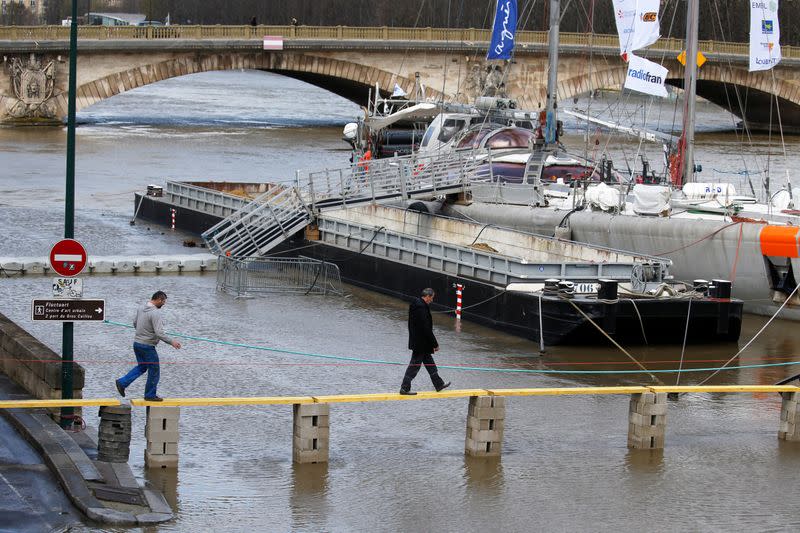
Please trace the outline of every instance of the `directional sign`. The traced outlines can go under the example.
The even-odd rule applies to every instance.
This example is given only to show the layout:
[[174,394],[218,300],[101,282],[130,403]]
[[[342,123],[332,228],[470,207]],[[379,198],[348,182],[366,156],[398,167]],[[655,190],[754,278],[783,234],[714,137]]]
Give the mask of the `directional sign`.
[[[697,68],[701,68],[707,59],[699,50],[697,53]],[[686,51],[684,49],[677,57],[677,59],[684,67],[686,63]]]
[[72,239],[63,239],[55,244],[52,248],[49,257],[51,266],[55,272],[62,276],[69,277],[78,275],[84,268],[87,262],[87,254],[85,249],[81,243]]
[[68,322],[77,321],[100,321],[104,320],[105,305],[105,300],[99,299],[36,299],[32,301],[32,320],[37,321],[64,321]]

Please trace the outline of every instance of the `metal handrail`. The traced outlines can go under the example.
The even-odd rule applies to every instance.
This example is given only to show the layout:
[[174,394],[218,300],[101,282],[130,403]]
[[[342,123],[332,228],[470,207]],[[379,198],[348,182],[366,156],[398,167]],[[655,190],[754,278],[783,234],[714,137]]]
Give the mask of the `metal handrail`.
[[484,160],[473,151],[454,150],[421,156],[417,154],[358,163],[348,167],[308,173],[304,176],[298,174],[296,187],[273,189],[261,195],[202,234],[212,253],[229,256],[261,255],[310,223],[319,212],[359,205],[419,197],[431,197],[441,194],[466,191],[470,182],[480,171]]
[[[297,40],[377,41],[439,41],[455,43],[484,43],[490,40],[490,29],[465,28],[461,29],[445,28],[354,27],[342,26],[278,26],[172,25],[168,26],[78,26],[78,39],[109,40],[125,40],[136,39],[159,40],[248,39],[261,40],[264,35],[280,36],[286,39]],[[0,26],[0,40],[17,41],[27,41],[68,40],[70,28],[66,26]],[[560,32],[560,42],[561,46],[579,46],[618,49],[618,36],[611,34],[602,35],[583,33]],[[706,40],[698,44],[703,53],[714,53],[749,56],[749,44]],[[516,42],[520,45],[546,45],[549,31],[519,31],[516,35]],[[678,52],[684,50],[684,40],[675,38],[662,38],[648,49]],[[800,46],[781,46],[783,57],[800,57]]]

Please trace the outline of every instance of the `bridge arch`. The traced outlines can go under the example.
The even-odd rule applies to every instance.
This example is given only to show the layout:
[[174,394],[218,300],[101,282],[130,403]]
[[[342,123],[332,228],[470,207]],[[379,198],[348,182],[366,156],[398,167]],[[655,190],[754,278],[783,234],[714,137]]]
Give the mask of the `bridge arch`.
[[[734,67],[729,65],[706,64],[699,70],[697,84],[697,95],[715,104],[742,119],[746,117],[748,126],[756,130],[765,130],[770,128],[770,109],[772,105],[772,126],[777,126],[778,115],[774,108],[776,99],[784,132],[800,132],[800,80],[789,79],[779,76],[767,76],[758,72],[749,72],[747,68]],[[564,78],[558,83],[559,100],[567,100],[589,92],[593,89],[621,89],[625,80],[625,69],[620,65],[595,70]],[[676,76],[667,79],[666,84],[679,88],[683,88],[683,67],[676,62],[669,62],[664,65]],[[546,88],[538,88],[540,102],[546,97]]]
[[[200,72],[247,69],[274,72],[305,81],[362,105],[366,102],[368,90],[377,84],[382,93],[390,95],[396,83],[410,94],[414,87],[414,80],[377,68],[338,59],[298,53],[279,54],[265,53],[233,53],[206,55],[188,54],[154,63],[127,68],[81,84],[76,91],[76,109],[81,110],[100,101],[133,89],[167,79]],[[58,108],[64,118],[67,108],[66,91],[56,96]],[[429,89],[426,94],[435,98],[442,96],[438,91]]]

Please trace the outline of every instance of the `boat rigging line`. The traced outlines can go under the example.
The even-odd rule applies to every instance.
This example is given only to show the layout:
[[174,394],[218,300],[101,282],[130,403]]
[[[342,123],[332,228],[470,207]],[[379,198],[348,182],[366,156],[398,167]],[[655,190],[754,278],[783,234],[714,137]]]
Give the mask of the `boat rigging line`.
[[[270,352],[348,362],[378,365],[408,366],[407,360],[399,361],[391,361],[297,351],[221,340],[173,332],[169,331],[170,335],[191,340],[234,347],[244,348]],[[459,365],[436,365],[440,368],[469,371],[524,374],[552,374],[579,375],[648,374],[662,374],[677,373],[678,369],[624,370],[572,370],[507,368]],[[751,369],[758,368],[781,367],[800,365],[800,360],[786,362],[714,367],[683,369],[682,373]],[[132,329],[131,325],[104,319],[104,324]],[[208,365],[207,360],[197,364]],[[277,364],[271,361],[270,365]]]
[[727,367],[730,363],[750,346],[770,324],[778,315],[797,292],[800,285],[797,285],[793,290],[786,298],[779,308],[757,333],[753,337],[750,341],[733,356],[720,368],[700,382],[697,386],[700,386],[704,384],[712,378],[723,369]]
[[575,309],[600,332],[642,370],[650,376],[653,381],[663,384],[661,380],[654,375],[626,350],[620,345],[593,320],[578,306],[570,299],[562,296],[563,299],[569,303]]

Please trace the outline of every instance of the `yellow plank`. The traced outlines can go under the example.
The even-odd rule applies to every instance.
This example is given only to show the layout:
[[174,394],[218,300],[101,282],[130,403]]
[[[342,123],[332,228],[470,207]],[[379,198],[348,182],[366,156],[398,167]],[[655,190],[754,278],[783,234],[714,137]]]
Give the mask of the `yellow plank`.
[[654,392],[673,392],[680,393],[695,392],[699,393],[708,392],[727,392],[731,393],[740,392],[800,392],[800,387],[792,385],[705,385],[703,386],[654,386],[648,387]]
[[314,403],[314,399],[309,396],[287,396],[285,397],[254,397],[204,398],[164,398],[163,401],[157,402],[147,401],[143,399],[132,399],[131,404],[135,406],[215,406],[238,405],[272,405],[295,404],[307,404]]
[[100,399],[75,399],[67,400],[63,399],[41,400],[0,400],[0,408],[5,408],[9,409],[16,408],[46,408],[69,407],[109,406],[119,406],[121,402],[117,399],[109,398],[102,398]]
[[354,394],[355,395],[334,395],[314,396],[315,403],[339,403],[362,402],[396,401],[407,400],[439,399],[454,398],[461,398],[466,397],[488,395],[486,389],[463,389],[461,390],[448,390],[440,392],[430,391],[421,391],[414,395],[402,395],[398,393]]
[[622,386],[618,387],[578,387],[556,388],[533,388],[511,389],[489,389],[488,393],[493,396],[543,396],[566,395],[588,395],[611,394],[632,394],[649,392],[648,387],[640,386]]

